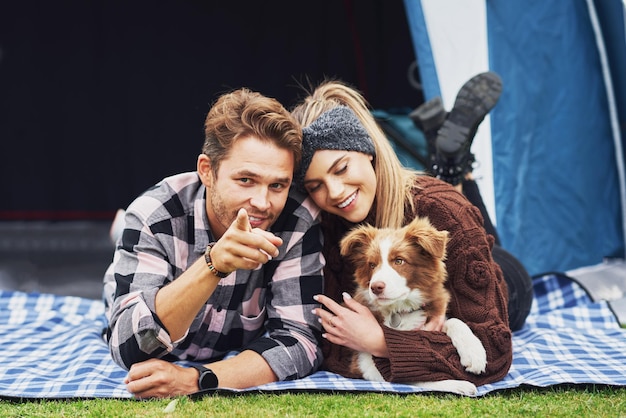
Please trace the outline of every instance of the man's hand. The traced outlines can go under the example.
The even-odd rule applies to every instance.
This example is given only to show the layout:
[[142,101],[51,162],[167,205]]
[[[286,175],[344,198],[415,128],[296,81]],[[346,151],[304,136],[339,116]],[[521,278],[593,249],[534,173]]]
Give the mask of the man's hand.
[[[198,384],[199,372],[193,368],[187,368],[159,359],[152,359],[132,365],[124,382],[129,392],[137,398],[162,398],[192,394],[199,390]],[[219,381],[219,387],[242,389],[277,381],[277,377],[263,357],[257,353],[249,350],[245,350],[236,356],[210,363],[207,367],[211,368],[218,377]]]
[[211,258],[213,265],[217,270],[225,273],[229,273],[238,269],[244,269],[251,270],[257,268],[279,254],[278,248],[282,245],[282,239],[267,231],[257,228],[252,229],[249,220],[246,210],[242,208],[238,212],[237,217],[211,250]]
[[198,391],[198,373],[196,369],[192,368],[185,368],[160,359],[151,359],[146,361],[134,364],[130,369],[128,374],[124,382],[127,386],[127,390],[137,398],[161,398],[172,397],[182,395],[188,395]]

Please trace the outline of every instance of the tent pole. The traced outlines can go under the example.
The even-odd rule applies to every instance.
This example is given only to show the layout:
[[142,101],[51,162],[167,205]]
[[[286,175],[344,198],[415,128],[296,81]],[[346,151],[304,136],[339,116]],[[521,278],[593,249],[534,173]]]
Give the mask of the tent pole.
[[[595,7],[592,0],[587,0],[587,4],[590,18],[593,29],[601,63],[603,77],[605,84],[609,110],[609,114],[613,136],[615,151],[616,167],[617,165],[620,190],[622,218],[623,238],[625,245],[625,253],[622,258],[626,258],[626,180],[623,156],[622,141],[619,126],[614,90],[609,68],[606,50]],[[626,8],[626,0],[624,2]]]

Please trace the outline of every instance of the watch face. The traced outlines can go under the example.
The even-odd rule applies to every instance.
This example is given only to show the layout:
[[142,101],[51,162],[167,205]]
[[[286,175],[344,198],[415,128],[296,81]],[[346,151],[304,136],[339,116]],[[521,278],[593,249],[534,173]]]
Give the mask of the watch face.
[[216,375],[212,371],[207,369],[200,374],[199,381],[199,385],[201,390],[217,388],[218,384],[218,380]]

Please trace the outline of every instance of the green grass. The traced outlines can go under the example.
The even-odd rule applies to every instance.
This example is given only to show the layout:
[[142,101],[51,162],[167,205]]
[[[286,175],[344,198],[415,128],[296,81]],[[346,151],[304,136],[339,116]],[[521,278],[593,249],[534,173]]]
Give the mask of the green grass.
[[[214,395],[195,400],[185,397],[176,398],[174,406],[171,400],[153,400],[147,401],[102,399],[61,401],[55,400],[15,402],[0,399],[0,417],[7,417],[255,417],[414,417],[418,416],[453,417],[626,417],[626,388],[614,388],[602,386],[576,387],[563,386],[544,389],[518,389],[490,394],[479,398],[469,398],[446,394],[415,394],[407,395],[362,393],[358,394],[250,394],[234,396]],[[168,411],[173,405],[174,412]]]

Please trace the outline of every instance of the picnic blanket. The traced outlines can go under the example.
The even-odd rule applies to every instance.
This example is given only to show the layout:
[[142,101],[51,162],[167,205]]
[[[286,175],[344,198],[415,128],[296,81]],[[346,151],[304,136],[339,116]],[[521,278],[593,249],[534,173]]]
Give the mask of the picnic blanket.
[[[85,298],[6,291],[0,291],[0,397],[30,399],[53,398],[131,398],[123,383],[126,372],[112,361],[106,345],[99,335],[105,323],[102,302]],[[604,301],[594,302],[580,285],[564,274],[547,274],[534,278],[535,299],[526,326],[513,335],[514,359],[509,374],[502,381],[478,387],[478,397],[491,392],[527,385],[541,387],[562,384],[596,384],[626,386],[626,329],[621,328],[608,304]],[[274,383],[243,390],[219,389],[217,393],[348,392],[415,393],[425,390],[408,385],[343,378],[335,374],[320,371],[304,379]]]

